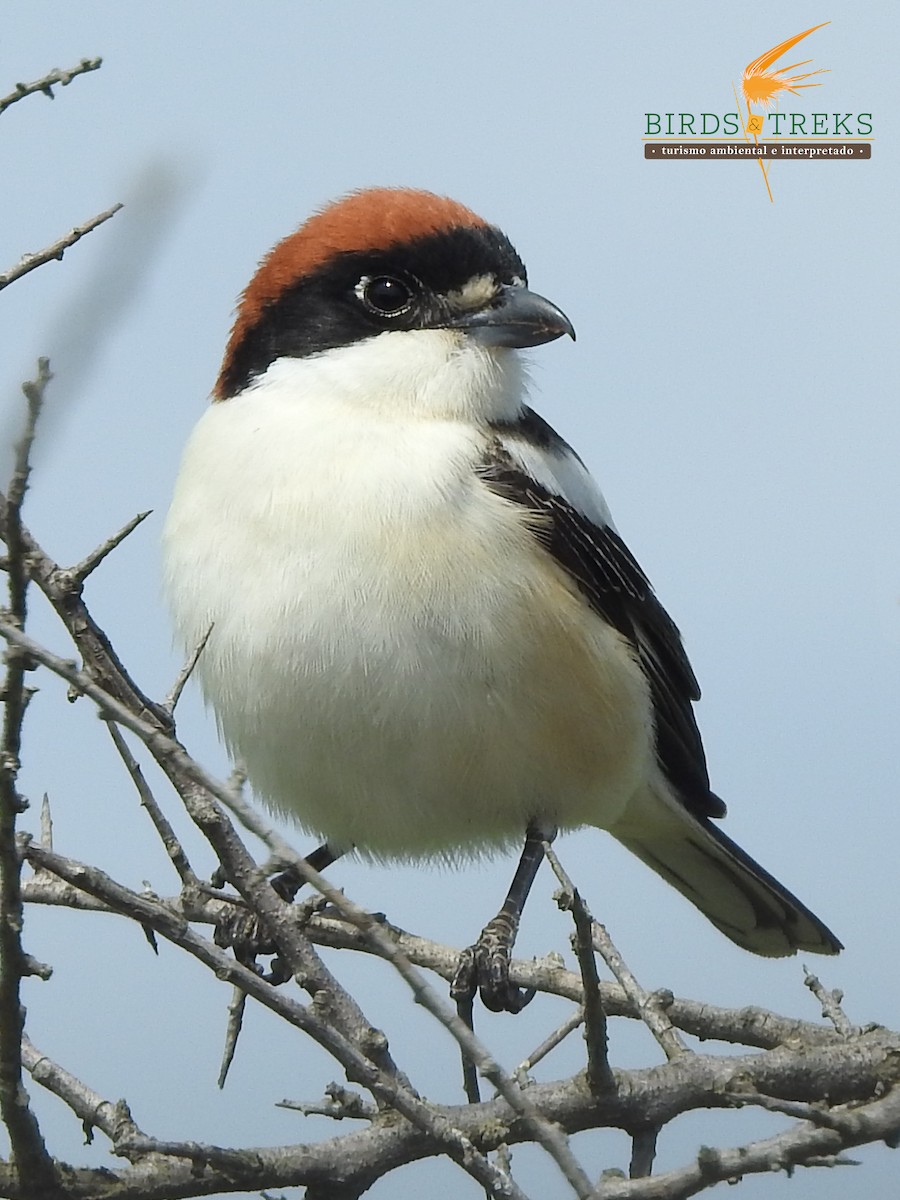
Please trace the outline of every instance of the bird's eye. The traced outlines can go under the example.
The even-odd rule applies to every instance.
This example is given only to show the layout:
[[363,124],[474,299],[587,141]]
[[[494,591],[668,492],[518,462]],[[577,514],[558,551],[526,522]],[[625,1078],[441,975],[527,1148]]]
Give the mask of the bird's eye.
[[404,312],[409,308],[412,300],[412,290],[403,280],[388,276],[380,276],[362,280],[358,292],[363,302],[370,311],[383,316],[394,316]]

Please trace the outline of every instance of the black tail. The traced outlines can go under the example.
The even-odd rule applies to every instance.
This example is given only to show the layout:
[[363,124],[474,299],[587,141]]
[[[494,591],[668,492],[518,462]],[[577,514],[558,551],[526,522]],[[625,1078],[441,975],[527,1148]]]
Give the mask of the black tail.
[[642,806],[645,819],[636,820],[630,812],[627,824],[610,830],[618,840],[687,898],[727,937],[746,950],[774,958],[801,951],[835,955],[844,947],[823,922],[711,822],[655,798],[652,807]]

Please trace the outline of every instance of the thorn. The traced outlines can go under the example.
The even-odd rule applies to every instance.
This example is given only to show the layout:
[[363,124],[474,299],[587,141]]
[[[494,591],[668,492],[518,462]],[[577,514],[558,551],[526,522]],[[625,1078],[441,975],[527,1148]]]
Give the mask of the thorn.
[[211,624],[195,649],[183,666],[165,699],[162,705],[163,711],[171,718],[183,691],[211,635],[213,628]]
[[65,575],[71,580],[70,586],[72,590],[78,590],[85,580],[107,556],[151,514],[152,510],[148,510],[137,514],[132,518],[118,531],[104,541],[79,563],[65,571]]

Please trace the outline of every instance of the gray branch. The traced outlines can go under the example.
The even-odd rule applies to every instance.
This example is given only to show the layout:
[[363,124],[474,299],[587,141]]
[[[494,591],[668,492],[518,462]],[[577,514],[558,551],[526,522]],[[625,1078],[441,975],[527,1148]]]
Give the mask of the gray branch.
[[84,58],[71,69],[53,69],[42,77],[29,83],[18,83],[12,92],[0,99],[0,114],[16,103],[33,94],[43,94],[51,99],[55,98],[52,88],[56,86],[67,86],[78,76],[98,70],[102,64],[102,58],[98,57],[92,59]]
[[86,235],[111,218],[124,206],[120,203],[116,203],[108,209],[87,220],[41,250],[23,255],[18,263],[0,275],[0,291],[26,274],[51,261],[63,259],[65,251]]
[[[21,858],[17,842],[17,822],[25,804],[17,789],[23,726],[29,695],[25,682],[26,672],[34,665],[21,648],[9,647],[5,656],[5,671],[2,685],[3,719],[0,740],[0,1113],[9,1134],[13,1169],[20,1183],[54,1195],[57,1188],[57,1171],[44,1141],[22,1080],[21,1044],[25,1028],[25,1012],[19,991],[22,978],[40,972],[22,944],[23,904],[21,889]],[[3,524],[6,534],[9,607],[8,618],[12,628],[23,629],[26,623],[29,570],[22,534],[21,511],[30,476],[30,453],[46,387],[51,379],[47,359],[40,360],[37,378],[22,386],[28,403],[24,431],[16,446],[13,469],[7,497],[3,497]]]
[[[632,1171],[645,1169],[652,1155],[651,1129],[662,1127],[680,1113],[700,1108],[757,1104],[823,1126],[841,1142],[811,1140],[801,1126],[770,1160],[770,1170],[803,1161],[806,1148],[813,1160],[867,1140],[861,1114],[880,1102],[885,1088],[899,1077],[900,1035],[876,1028],[849,1040],[822,1026],[776,1019],[762,1010],[717,1010],[691,1001],[673,1000],[669,1013],[694,1027],[707,1020],[706,1028],[740,1039],[743,1030],[777,1029],[786,1042],[764,1053],[725,1058],[698,1054],[683,1055],[661,1066],[639,1071],[615,1071],[613,1090],[598,1098],[577,1078],[565,1083],[529,1085],[528,1095],[543,1116],[567,1133],[604,1126],[649,1130],[635,1139]],[[32,844],[26,856],[47,875],[52,872],[103,900],[110,909],[149,926],[180,944],[181,931],[195,941],[187,949],[228,981],[294,1024],[316,1036],[297,1015],[294,1003],[187,928],[185,916],[194,922],[202,912],[172,913],[179,901],[164,902],[122,889],[100,873]],[[484,1104],[434,1110],[484,1154],[500,1144],[532,1140],[535,1134],[516,1109],[501,1098]],[[627,1193],[606,1180],[604,1196],[669,1197],[668,1187],[695,1187],[697,1166],[646,1181],[647,1189]],[[317,915],[310,919],[309,936],[349,948],[365,948],[356,929],[333,918]],[[440,1137],[422,1142],[422,1129],[410,1121],[402,1153],[416,1157],[447,1152]],[[602,984],[607,1013],[624,1013],[642,1020],[639,1008],[618,986]],[[725,1151],[714,1172],[704,1157],[704,1188],[734,1172],[734,1156],[745,1151]],[[407,956],[435,964],[437,951],[433,944],[399,934]],[[888,1119],[895,1109],[877,1107],[875,1129],[886,1129],[886,1136],[900,1136],[900,1122],[893,1127]],[[580,1001],[580,978],[570,972],[559,972],[569,980],[558,991]],[[265,1173],[258,1176],[260,1187],[286,1186],[297,1177]],[[382,1146],[386,1159],[372,1158],[376,1143],[368,1143],[366,1166],[379,1163],[389,1171],[390,1153]],[[765,1161],[764,1153],[751,1146],[748,1171],[762,1169],[751,1164]],[[298,1160],[317,1150],[300,1146],[283,1151]],[[456,953],[447,949],[446,960],[437,962],[448,975]],[[831,1106],[824,1117],[812,1107],[827,1097]],[[225,903],[200,897],[199,905]],[[675,1190],[673,1197],[695,1193]],[[864,1107],[847,1108],[849,1101]]]
[[[760,1006],[749,1005],[738,1009],[729,1009],[685,998],[671,997],[667,1001],[667,1012],[673,1026],[697,1038],[762,1049],[773,1049],[785,1044],[831,1045],[840,1040],[832,1028],[807,1021],[778,1015]],[[554,955],[541,960],[512,959],[509,978],[521,988],[568,999],[579,1006],[583,1000],[581,976],[563,967]],[[104,903],[84,894],[51,874],[52,869],[35,862],[33,850],[28,846],[24,854],[39,873],[23,883],[23,895],[28,902],[94,911],[112,912]],[[413,965],[433,972],[448,982],[454,977],[459,950],[410,933],[385,921],[380,925]],[[305,932],[313,943],[335,949],[378,955],[379,950],[363,939],[357,927],[332,914],[318,914],[304,921]],[[194,923],[217,924],[229,902],[218,893],[214,896],[183,895],[160,901],[174,913]],[[639,1004],[620,985],[600,981],[601,1000],[607,1016],[644,1020]],[[514,1074],[546,1055],[562,1038],[553,1034],[546,1049],[543,1044]],[[578,1013],[556,1033],[564,1036],[582,1021]]]

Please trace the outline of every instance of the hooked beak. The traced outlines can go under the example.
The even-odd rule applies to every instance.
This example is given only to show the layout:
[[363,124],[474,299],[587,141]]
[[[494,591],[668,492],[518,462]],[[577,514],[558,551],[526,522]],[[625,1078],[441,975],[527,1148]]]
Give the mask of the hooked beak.
[[452,321],[450,327],[464,330],[475,340],[485,346],[519,348],[533,347],[556,339],[566,334],[575,340],[574,327],[566,315],[553,303],[521,286],[503,285],[490,306],[464,315]]

